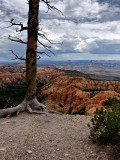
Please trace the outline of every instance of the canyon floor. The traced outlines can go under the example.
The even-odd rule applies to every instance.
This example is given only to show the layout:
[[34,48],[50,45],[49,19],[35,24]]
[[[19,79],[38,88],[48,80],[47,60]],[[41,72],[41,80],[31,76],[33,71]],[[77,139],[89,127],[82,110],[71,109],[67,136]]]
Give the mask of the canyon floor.
[[88,138],[89,133],[89,129],[87,125],[91,118],[90,116],[70,115],[62,114],[64,115],[44,114],[40,115],[36,114],[31,114],[24,112],[15,117],[5,118],[0,119],[0,160],[117,160],[118,152],[118,146],[114,145],[100,146],[91,142]]

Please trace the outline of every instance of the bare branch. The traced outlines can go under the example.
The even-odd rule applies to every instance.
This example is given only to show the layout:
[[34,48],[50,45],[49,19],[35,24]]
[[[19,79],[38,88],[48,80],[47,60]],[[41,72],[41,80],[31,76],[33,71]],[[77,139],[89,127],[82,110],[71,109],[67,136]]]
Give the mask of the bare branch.
[[51,10],[57,10],[58,11],[64,16],[62,12],[63,11],[61,11],[57,8],[54,6],[50,5],[50,1],[46,0],[41,0],[41,2],[43,2],[47,5],[48,11]]
[[45,52],[41,52],[37,51],[36,53],[43,54],[45,54]]
[[[23,60],[27,60],[21,56],[22,57],[17,57],[19,56],[12,51],[14,50],[10,50],[15,57],[14,59],[10,59],[13,60],[17,60],[15,59]],[[37,54],[37,59],[41,59],[42,58],[38,55]],[[23,73],[26,72],[25,70]],[[38,53],[38,52],[37,51],[37,53]],[[40,53],[40,52],[39,51],[39,53]]]
[[41,45],[42,45],[45,49],[53,54],[55,53],[53,52],[48,48],[51,48],[51,46],[48,46],[42,43],[38,40],[38,41],[40,44]]
[[24,27],[22,23],[16,23],[15,24],[14,19],[9,20],[11,21],[7,21],[11,23],[11,25],[7,27],[4,28],[9,28],[13,26],[20,26],[21,28],[22,29],[18,29],[17,27],[16,32],[20,32],[26,30],[28,30],[28,27]]
[[45,36],[46,35],[38,32],[38,36],[39,36],[50,43],[51,44],[61,44],[59,43],[51,42],[53,41],[49,39]]
[[41,59],[42,58],[38,55],[37,54],[37,59]]
[[[45,34],[48,34],[45,32],[44,30],[43,32],[44,28],[39,28],[39,31]],[[40,24],[39,23],[39,25],[40,25]]]
[[50,46],[48,46],[44,44],[41,42],[40,41],[40,40],[37,41],[46,49],[47,48],[48,49],[52,47]]
[[28,43],[23,41],[17,37],[12,37],[10,34],[8,37],[9,40],[21,43],[26,44]]
[[22,57],[17,57],[19,56],[12,51],[14,50],[10,50],[15,57],[15,58],[11,60],[14,60],[18,59],[21,60],[27,60],[21,56]]
[[36,53],[40,54],[44,54],[49,57],[52,57],[49,55],[45,52],[41,52],[37,51]]

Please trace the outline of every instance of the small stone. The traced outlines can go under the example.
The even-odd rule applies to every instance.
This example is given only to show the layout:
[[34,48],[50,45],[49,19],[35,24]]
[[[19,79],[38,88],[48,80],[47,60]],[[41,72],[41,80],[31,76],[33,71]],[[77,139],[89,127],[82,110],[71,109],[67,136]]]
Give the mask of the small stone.
[[100,156],[98,156],[96,160],[100,160]]
[[30,154],[32,154],[32,151],[30,150],[25,151]]
[[7,149],[5,148],[0,148],[0,151],[5,151]]
[[67,157],[70,155],[67,153],[65,153],[64,156]]
[[56,150],[59,151],[59,149]]

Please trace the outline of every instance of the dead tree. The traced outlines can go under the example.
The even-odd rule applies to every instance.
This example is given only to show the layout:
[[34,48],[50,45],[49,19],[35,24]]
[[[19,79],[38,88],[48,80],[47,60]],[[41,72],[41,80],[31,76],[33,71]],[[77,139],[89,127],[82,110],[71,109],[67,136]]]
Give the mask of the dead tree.
[[[44,44],[40,41],[38,39],[39,36],[44,39],[51,43],[52,43],[52,41],[48,39],[42,30],[43,29],[39,29],[38,17],[39,11],[39,4],[42,2],[46,4],[48,9],[54,9],[59,10],[53,6],[51,6],[50,1],[46,0],[29,0],[28,2],[29,8],[28,21],[28,25],[24,27],[22,23],[15,23],[13,18],[10,22],[11,25],[8,27],[17,26],[19,27],[16,30],[16,32],[21,32],[26,30],[27,32],[27,42],[25,42],[22,40],[16,37],[9,36],[8,38],[12,41],[19,42],[27,45],[26,54],[26,58],[20,57],[11,50],[15,57],[15,59],[26,60],[26,83],[27,87],[26,94],[24,101],[22,103],[15,107],[4,109],[0,109],[0,116],[8,115],[12,114],[16,112],[18,114],[22,111],[27,110],[31,113],[49,113],[47,112],[54,113],[59,113],[51,110],[50,110],[44,105],[38,102],[36,98],[36,82],[37,64],[37,58],[40,58],[40,56],[37,56],[37,46],[37,42],[48,51],[51,52],[50,48],[51,47]],[[44,52],[38,52],[40,54],[47,54]]]

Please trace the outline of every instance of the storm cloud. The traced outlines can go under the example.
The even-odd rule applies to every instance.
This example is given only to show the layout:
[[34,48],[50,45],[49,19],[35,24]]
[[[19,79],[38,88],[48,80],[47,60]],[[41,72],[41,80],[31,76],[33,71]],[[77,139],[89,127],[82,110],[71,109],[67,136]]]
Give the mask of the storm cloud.
[[[49,39],[53,40],[53,42],[59,42],[63,44],[56,44],[52,45],[52,50],[56,56],[50,58],[50,60],[55,59],[55,60],[70,59],[86,59],[86,54],[89,60],[93,55],[96,59],[100,59],[102,54],[108,60],[108,55],[117,59],[120,52],[120,15],[119,17],[120,11],[120,0],[113,1],[105,0],[83,0],[85,1],[77,0],[51,0],[51,4],[61,10],[64,13],[62,14],[56,10],[47,12],[47,9],[45,4],[41,2],[40,5],[40,11],[39,15],[40,21],[40,27],[42,27],[46,33]],[[17,43],[17,44],[8,40],[8,34],[16,35],[16,27],[10,28],[3,28],[10,25],[8,21],[14,18],[16,22],[21,22],[25,25],[27,25],[28,5],[26,0],[10,0],[12,1],[6,0],[0,0],[1,5],[0,8],[0,19],[1,23],[0,36],[0,61],[9,61],[12,57],[9,52],[10,49],[14,49],[17,54],[25,54],[26,46],[21,45]],[[21,39],[26,40],[27,35],[26,32],[21,34],[21,35],[17,33],[17,36],[23,38]],[[45,49],[41,46],[37,48],[42,51]],[[44,41],[42,42],[48,45],[48,42]],[[43,59],[47,59],[49,58],[44,56]]]

